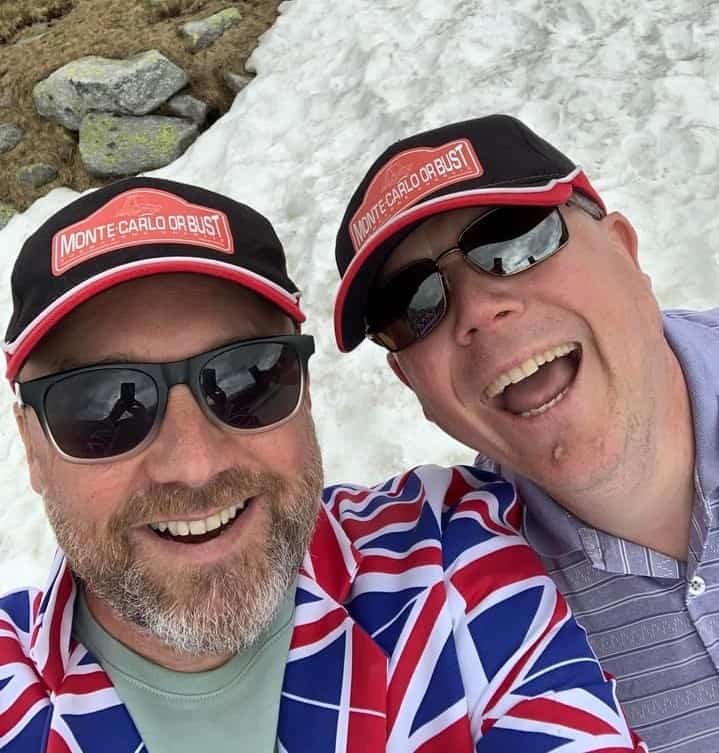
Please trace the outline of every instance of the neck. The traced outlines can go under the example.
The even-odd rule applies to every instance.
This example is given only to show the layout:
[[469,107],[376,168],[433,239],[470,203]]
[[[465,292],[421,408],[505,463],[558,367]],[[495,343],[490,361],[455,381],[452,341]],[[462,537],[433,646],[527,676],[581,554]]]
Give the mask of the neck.
[[199,672],[212,670],[227,662],[233,654],[195,656],[180,654],[134,625],[119,617],[115,611],[104,601],[100,599],[93,593],[86,589],[84,593],[88,608],[96,621],[106,632],[129,649],[155,664],[174,671],[183,672]]
[[687,560],[691,517],[695,497],[694,478],[695,447],[691,407],[686,383],[678,361],[671,350],[667,348],[670,361],[666,389],[659,392],[663,397],[655,401],[657,409],[650,426],[652,438],[645,446],[632,451],[628,448],[620,468],[598,487],[579,495],[571,495],[564,501],[560,493],[555,498],[580,518],[594,527],[683,561]]

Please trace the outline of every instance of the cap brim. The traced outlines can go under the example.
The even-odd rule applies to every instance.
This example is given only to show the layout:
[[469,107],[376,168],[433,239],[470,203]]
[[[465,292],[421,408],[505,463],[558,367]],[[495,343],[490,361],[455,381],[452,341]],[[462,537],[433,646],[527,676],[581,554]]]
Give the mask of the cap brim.
[[557,206],[567,202],[574,188],[584,191],[604,209],[604,204],[582,171],[578,168],[566,177],[538,187],[478,189],[451,193],[427,200],[415,205],[398,215],[365,243],[349,264],[342,278],[335,302],[334,317],[335,338],[340,351],[349,352],[359,345],[366,336],[365,314],[369,293],[375,278],[393,249],[424,221],[435,214],[468,207],[500,205],[535,206]]
[[12,383],[31,351],[46,334],[74,309],[91,298],[112,287],[131,280],[158,274],[189,272],[224,279],[237,284],[258,294],[277,306],[296,322],[301,324],[306,317],[299,307],[298,298],[267,278],[235,265],[198,257],[167,257],[133,262],[114,268],[88,279],[73,288],[43,311],[11,342],[5,343],[3,347],[7,360],[6,376]]

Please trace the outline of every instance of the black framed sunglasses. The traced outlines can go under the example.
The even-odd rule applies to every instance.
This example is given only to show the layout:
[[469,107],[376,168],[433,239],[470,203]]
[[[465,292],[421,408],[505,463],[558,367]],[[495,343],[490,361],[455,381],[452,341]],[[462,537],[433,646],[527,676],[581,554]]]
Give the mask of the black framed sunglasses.
[[439,266],[440,260],[449,254],[459,251],[475,270],[495,276],[504,277],[519,274],[548,259],[565,246],[569,238],[567,226],[557,207],[530,207],[502,206],[489,211],[475,219],[461,231],[455,246],[442,252],[436,259],[424,258],[404,266],[371,290],[367,308],[367,337],[391,351],[399,351],[426,337],[442,320],[447,313],[449,288],[446,279]]
[[255,433],[272,429],[294,417],[302,401],[308,362],[315,349],[313,336],[308,335],[287,335],[238,341],[179,361],[164,363],[107,363],[73,369],[17,384],[19,403],[33,407],[47,436],[64,459],[79,463],[108,462],[142,450],[151,442],[159,430],[166,408],[169,389],[178,384],[187,384],[205,415],[217,425],[241,433]]

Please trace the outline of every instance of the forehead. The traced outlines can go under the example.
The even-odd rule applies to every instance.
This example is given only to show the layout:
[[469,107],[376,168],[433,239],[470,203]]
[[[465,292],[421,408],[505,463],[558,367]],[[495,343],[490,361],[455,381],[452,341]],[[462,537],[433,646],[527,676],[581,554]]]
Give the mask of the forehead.
[[26,379],[73,366],[90,364],[105,360],[168,361],[181,359],[237,339],[286,333],[293,331],[293,325],[287,316],[264,298],[234,283],[202,275],[169,274],[150,276],[118,285],[85,302],[67,316],[37,347],[23,371],[22,378]]
[[456,244],[459,235],[463,229],[475,219],[489,211],[494,207],[468,207],[438,214],[425,221],[404,239],[391,253],[381,270],[380,279],[385,278],[398,269],[417,259],[424,258],[435,258],[443,252]]

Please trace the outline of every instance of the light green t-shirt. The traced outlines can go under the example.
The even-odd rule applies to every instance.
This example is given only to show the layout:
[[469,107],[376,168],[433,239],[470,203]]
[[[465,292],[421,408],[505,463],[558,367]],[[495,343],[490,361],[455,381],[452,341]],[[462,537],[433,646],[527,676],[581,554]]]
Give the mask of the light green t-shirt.
[[130,650],[107,633],[94,619],[80,591],[76,604],[73,629],[74,636],[92,652],[115,686],[150,753],[271,753],[276,750],[277,727],[281,690],[293,625],[294,591],[287,597],[271,627],[250,649],[211,671],[191,673],[173,671],[153,663]]

